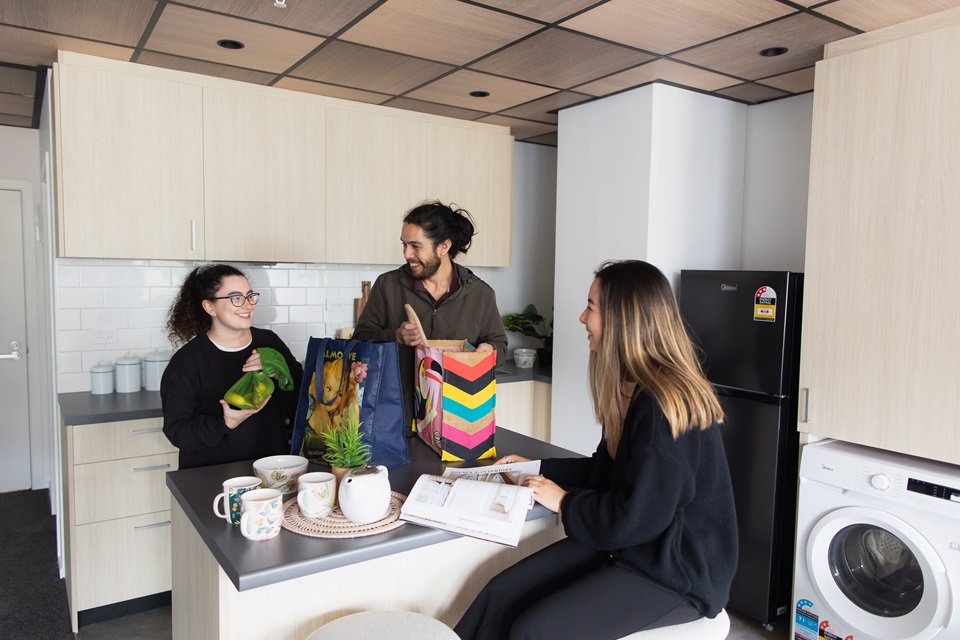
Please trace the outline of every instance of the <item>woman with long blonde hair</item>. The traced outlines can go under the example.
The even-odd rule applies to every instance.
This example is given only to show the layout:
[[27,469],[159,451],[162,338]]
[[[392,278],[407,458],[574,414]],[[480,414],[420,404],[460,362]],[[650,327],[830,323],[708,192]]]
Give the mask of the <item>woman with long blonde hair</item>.
[[[619,638],[640,630],[673,625],[716,615],[726,604],[737,562],[738,544],[733,493],[719,429],[724,415],[713,390],[703,374],[668,281],[657,268],[643,261],[605,262],[595,275],[580,322],[585,325],[590,352],[589,382],[595,415],[602,428],[602,438],[592,457],[543,460],[540,475],[525,479],[538,502],[559,514],[567,537],[500,573],[483,590],[454,629],[463,640],[507,639]],[[508,455],[497,463],[523,461],[519,456]]]

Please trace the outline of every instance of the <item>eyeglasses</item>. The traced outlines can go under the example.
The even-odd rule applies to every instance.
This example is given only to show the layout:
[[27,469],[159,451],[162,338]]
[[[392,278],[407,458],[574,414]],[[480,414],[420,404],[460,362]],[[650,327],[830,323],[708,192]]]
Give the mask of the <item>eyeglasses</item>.
[[226,299],[230,300],[233,306],[238,307],[242,307],[245,301],[249,302],[252,307],[258,304],[260,293],[250,293],[246,295],[240,294],[234,294],[227,296],[213,297],[212,300]]

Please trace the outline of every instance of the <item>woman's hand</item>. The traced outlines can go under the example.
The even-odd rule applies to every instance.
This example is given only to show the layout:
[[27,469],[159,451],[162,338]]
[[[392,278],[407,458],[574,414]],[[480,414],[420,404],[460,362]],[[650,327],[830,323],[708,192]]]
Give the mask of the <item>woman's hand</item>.
[[509,455],[502,457],[493,463],[494,465],[517,463],[530,461],[530,459],[515,455]]
[[260,354],[254,349],[242,368],[242,372],[257,371],[262,370]]
[[561,501],[566,492],[558,485],[552,481],[540,475],[526,476],[522,482],[523,485],[530,487],[533,491],[535,500],[551,511],[559,513]]
[[249,417],[257,413],[264,408],[271,398],[269,397],[261,404],[259,409],[235,409],[228,404],[225,400],[221,399],[220,403],[223,409],[223,413],[224,421],[227,427],[232,430],[236,428]]

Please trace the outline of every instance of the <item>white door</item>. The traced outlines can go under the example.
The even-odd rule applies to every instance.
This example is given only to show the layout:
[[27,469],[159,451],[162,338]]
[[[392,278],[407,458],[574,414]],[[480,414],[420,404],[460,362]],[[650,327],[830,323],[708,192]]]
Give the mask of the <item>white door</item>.
[[21,192],[16,190],[0,190],[0,289],[3,293],[3,300],[0,306],[0,408],[0,492],[4,492],[31,488],[31,466],[27,374],[24,276],[21,214]]

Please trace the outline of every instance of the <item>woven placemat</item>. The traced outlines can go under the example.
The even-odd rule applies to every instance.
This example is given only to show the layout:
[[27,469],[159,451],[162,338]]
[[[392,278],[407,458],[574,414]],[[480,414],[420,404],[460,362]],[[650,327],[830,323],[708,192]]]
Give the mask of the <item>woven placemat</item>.
[[347,520],[338,506],[327,516],[316,518],[308,518],[301,513],[296,497],[284,503],[282,527],[292,532],[311,537],[341,539],[364,537],[383,533],[400,527],[406,522],[399,520],[400,510],[406,498],[403,494],[392,492],[389,507],[385,516],[380,520],[366,524],[359,524]]

